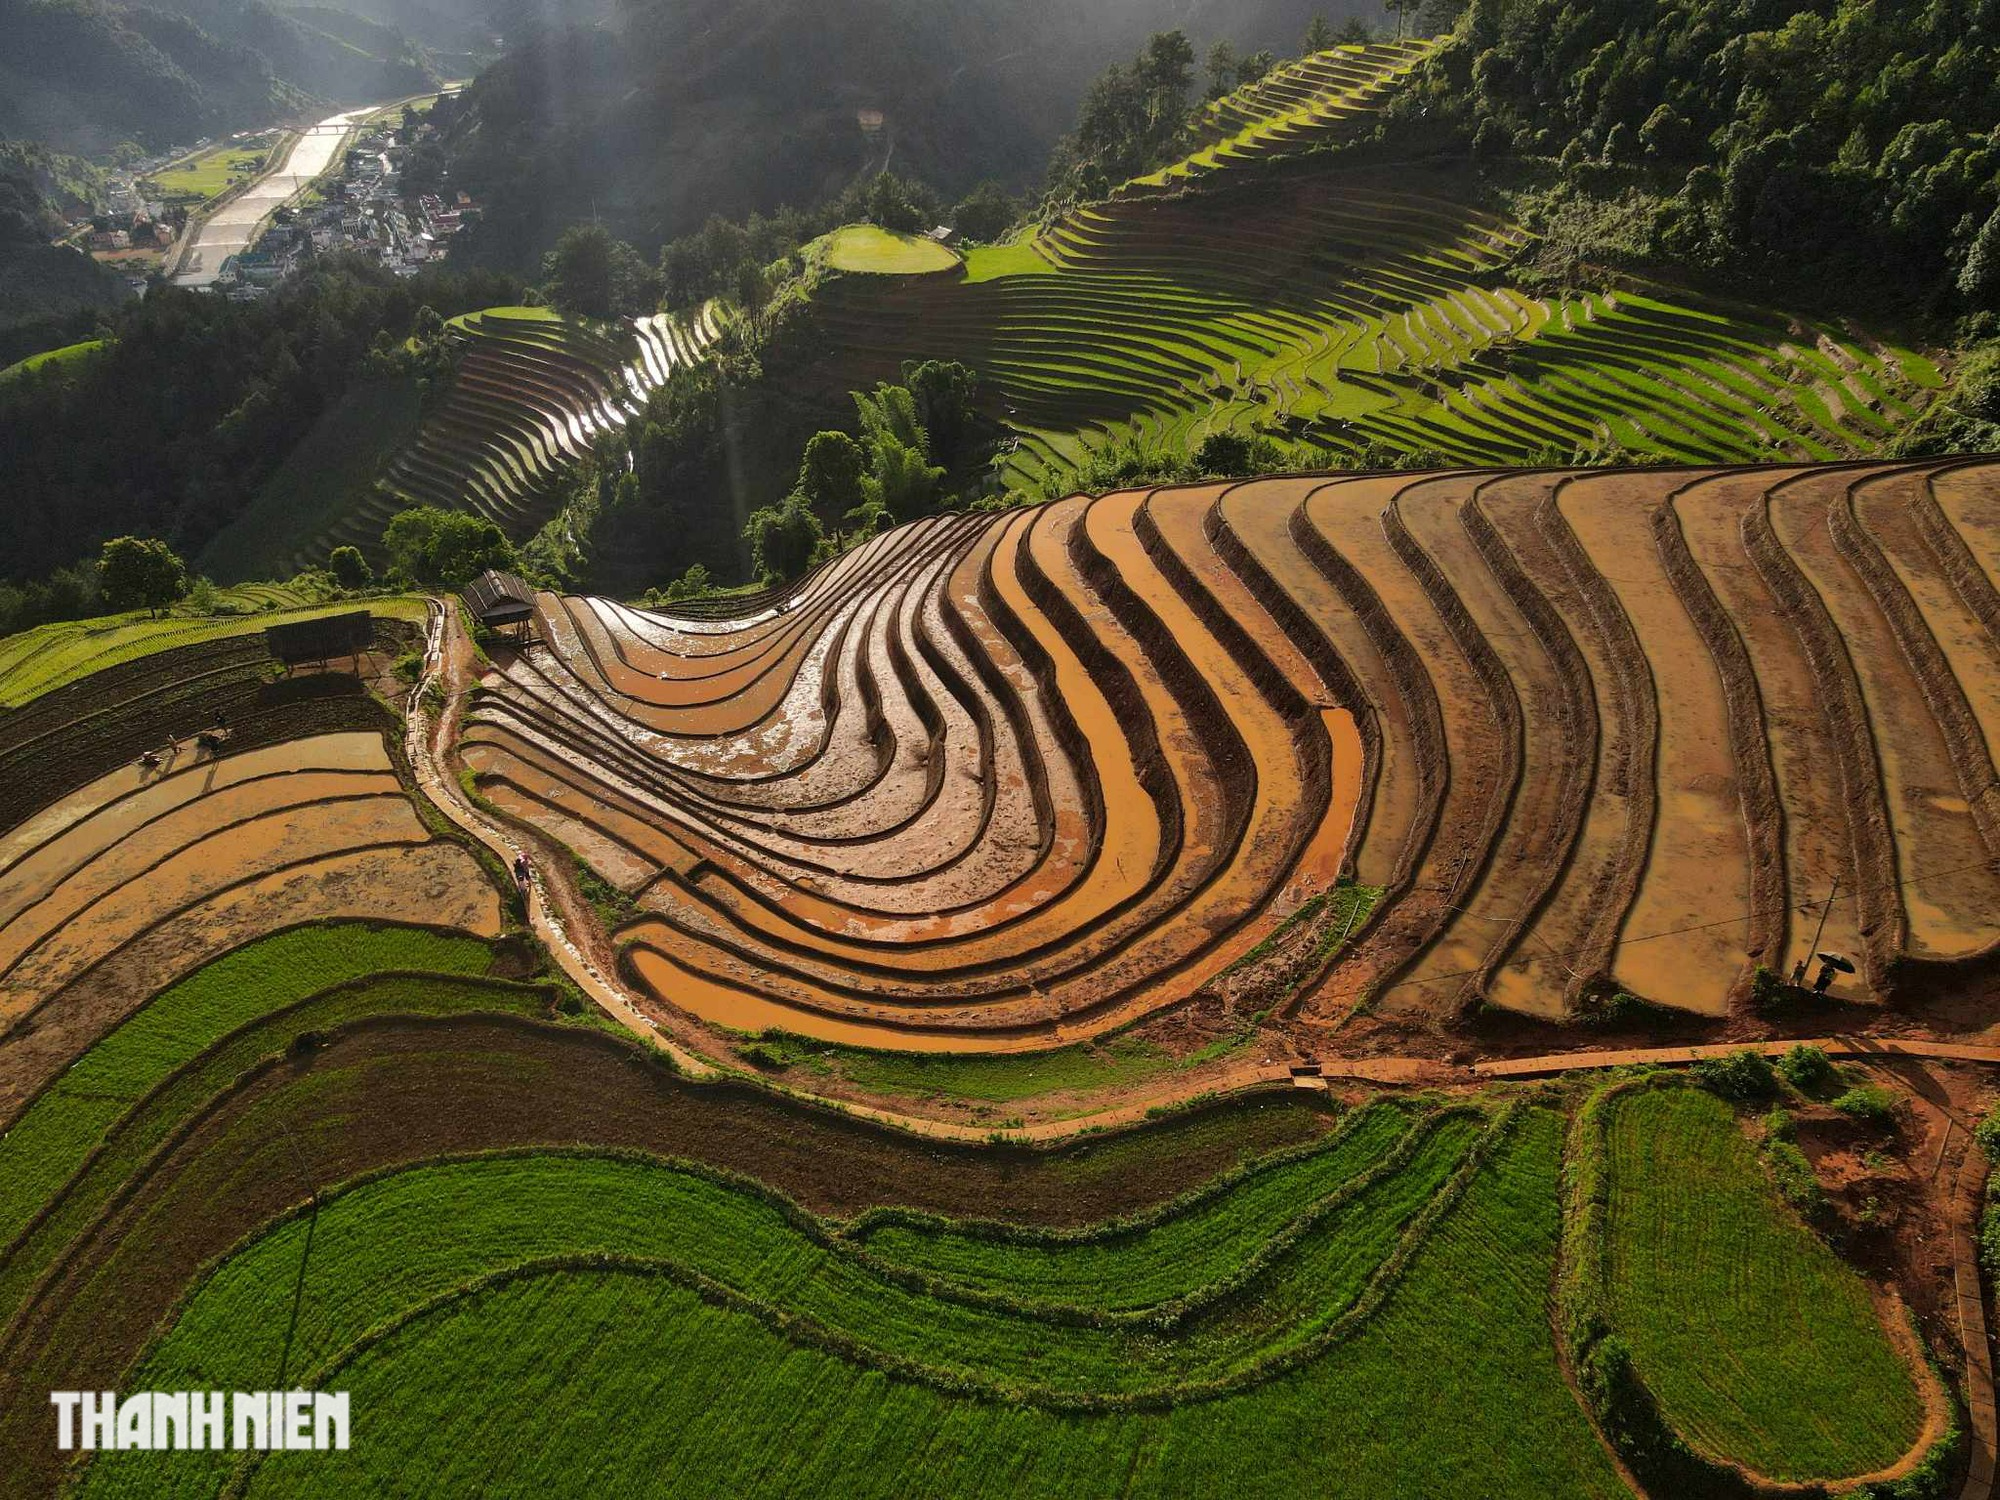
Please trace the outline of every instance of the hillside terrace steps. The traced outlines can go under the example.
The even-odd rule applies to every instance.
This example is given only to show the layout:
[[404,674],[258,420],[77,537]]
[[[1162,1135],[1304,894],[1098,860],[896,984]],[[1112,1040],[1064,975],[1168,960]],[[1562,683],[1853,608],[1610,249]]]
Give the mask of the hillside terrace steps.
[[[481,512],[517,535],[536,529],[552,509],[550,482],[561,465],[587,456],[598,436],[627,425],[677,367],[700,357],[721,331],[720,312],[712,303],[684,322],[657,315],[635,321],[608,335],[577,322],[483,313],[452,330],[461,351],[454,385],[386,473],[390,486],[412,501]],[[376,540],[376,535],[352,524],[334,528],[325,540]]]
[[[1822,941],[1863,961],[1842,996],[1882,999],[1992,957],[1990,861],[1929,887],[1906,842],[1945,831],[1984,855],[1965,780],[1980,775],[1995,660],[1985,603],[1994,553],[1981,465],[1935,464],[1311,476],[1137,491],[899,527],[729,621],[544,597],[545,642],[490,675],[476,696],[461,753],[501,811],[582,852],[638,905],[614,935],[633,984],[708,1021],[899,1048],[1018,1049],[1083,1038],[1201,995],[1348,870],[1384,892],[1337,962],[1282,1004],[1333,1024],[1359,1004],[1439,1022],[1478,1004],[1552,1017],[1613,988],[1711,1015],[1743,1002],[1755,965],[1788,966],[1836,875],[1844,889]],[[1905,793],[1934,780],[1948,795],[1912,808]]]
[[[1933,715],[1918,675],[1898,646],[1892,625],[1840,546],[1831,517],[1836,507],[1845,512],[1850,484],[1869,482],[1848,471],[1832,471],[1822,478],[1809,475],[1770,495],[1772,528],[1844,641],[1868,640],[1876,649],[1841,652],[1858,694],[1860,713],[1847,725],[1849,734],[1873,751],[1860,767],[1877,775],[1893,841],[1887,869],[1863,867],[1859,876],[1867,886],[1891,881],[1911,957],[1952,959],[1970,956],[1991,947],[1994,936],[1989,918],[1970,918],[1975,903],[1988,913],[2000,909],[2000,878],[1965,797],[1947,733]],[[1827,669],[1838,672],[1843,663],[1829,653]]]

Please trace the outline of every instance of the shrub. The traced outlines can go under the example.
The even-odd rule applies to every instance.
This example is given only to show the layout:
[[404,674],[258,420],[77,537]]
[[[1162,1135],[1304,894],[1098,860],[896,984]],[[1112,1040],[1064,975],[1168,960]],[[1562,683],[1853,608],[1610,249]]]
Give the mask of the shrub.
[[1767,1134],[1763,1147],[1763,1157],[1781,1196],[1804,1217],[1810,1220],[1820,1219],[1827,1211],[1827,1200],[1810,1162],[1791,1136],[1788,1121],[1785,1135]]
[[1851,1118],[1885,1128],[1894,1126],[1900,1101],[1893,1091],[1878,1085],[1867,1085],[1850,1089],[1832,1101],[1832,1107]]
[[365,588],[373,582],[372,570],[359,550],[351,545],[334,548],[328,559],[328,570],[340,588],[351,591]]
[[1793,1047],[1778,1063],[1778,1070],[1788,1083],[1803,1094],[1816,1097],[1838,1083],[1838,1073],[1822,1049],[1804,1043]]
[[1990,1162],[2000,1163],[2000,1107],[1983,1119],[1975,1131],[1975,1139]]
[[1761,1011],[1772,1010],[1783,1004],[1787,997],[1787,988],[1781,976],[1767,966],[1759,964],[1753,973],[1751,985],[1751,996],[1754,1006]]
[[1770,1097],[1776,1090],[1776,1072],[1768,1058],[1753,1049],[1744,1048],[1721,1057],[1704,1059],[1694,1065],[1692,1073],[1701,1085],[1722,1097],[1738,1103],[1752,1102]]

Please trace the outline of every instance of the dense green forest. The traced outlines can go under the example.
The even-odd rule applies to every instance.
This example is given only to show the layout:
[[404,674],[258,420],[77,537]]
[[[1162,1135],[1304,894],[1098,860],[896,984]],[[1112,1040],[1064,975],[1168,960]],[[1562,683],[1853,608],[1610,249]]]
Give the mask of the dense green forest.
[[0,556],[11,581],[37,578],[95,552],[103,539],[130,531],[163,538],[190,555],[239,511],[328,405],[360,379],[400,372],[441,379],[437,319],[421,319],[431,338],[412,340],[426,306],[442,317],[520,298],[520,283],[491,272],[428,271],[406,281],[364,262],[337,257],[256,303],[233,303],[211,295],[163,287],[115,317],[107,346],[82,362],[0,382],[0,471],[7,475],[8,504],[0,509]]
[[1877,311],[1892,297],[1933,314],[1953,316],[2000,308],[2000,3],[1995,0],[1931,0],[1919,5],[1860,0],[1630,0],[1581,6],[1554,0],[1473,0],[1456,35],[1420,84],[1394,105],[1386,132],[1495,161],[1519,154],[1559,159],[1573,197],[1618,202],[1625,210],[1617,240],[1592,247],[1602,252]]

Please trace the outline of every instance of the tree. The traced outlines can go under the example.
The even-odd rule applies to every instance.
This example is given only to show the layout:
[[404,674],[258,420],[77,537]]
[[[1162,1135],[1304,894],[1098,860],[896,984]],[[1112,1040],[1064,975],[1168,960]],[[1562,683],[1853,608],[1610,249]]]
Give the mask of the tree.
[[977,392],[976,372],[959,361],[906,362],[902,371],[903,384],[908,387],[915,402],[918,417],[929,441],[929,457],[949,470],[960,463],[975,420],[974,404]]
[[[751,548],[754,571],[768,583],[789,581],[802,575],[810,567],[824,537],[824,530],[817,515],[801,493],[795,490],[779,507],[764,507],[750,514],[743,533]],[[857,475],[856,506],[861,503]]]
[[[872,507],[898,521],[909,521],[930,513],[936,508],[939,484],[946,470],[930,464],[922,448],[904,443],[886,432],[870,443],[871,471],[862,481],[865,511]],[[869,516],[870,527],[873,531],[876,516]]]
[[1367,23],[1355,16],[1350,16],[1342,25],[1336,34],[1336,43],[1342,45],[1368,45],[1373,39],[1373,34]]
[[601,224],[574,225],[562,235],[543,261],[543,289],[552,304],[563,311],[594,318],[641,315],[655,310],[661,295],[661,278],[628,243],[615,239]]
[[1218,40],[1210,49],[1205,64],[1208,80],[1207,97],[1211,100],[1221,99],[1236,87],[1239,60],[1233,44],[1226,40]]
[[999,182],[989,179],[978,184],[951,212],[950,220],[961,236],[970,240],[990,243],[1001,239],[1022,215],[1021,205]]
[[852,392],[865,443],[895,442],[929,456],[929,438],[921,419],[914,394],[907,385],[878,384],[874,393]]
[[515,549],[494,521],[466,512],[424,507],[405,510],[392,518],[382,537],[391,570],[424,587],[449,590],[461,588],[488,569],[509,570],[519,567]]
[[1328,50],[1337,44],[1333,28],[1323,12],[1313,16],[1303,39],[1303,52],[1308,55]]
[[680,578],[669,585],[664,596],[666,601],[671,603],[704,598],[710,591],[712,586],[709,570],[704,564],[698,562],[689,565]]
[[1384,0],[1384,8],[1396,17],[1396,37],[1399,41],[1404,33],[1407,14],[1418,7],[1419,0]]
[[868,221],[888,230],[905,233],[914,233],[934,226],[939,210],[930,193],[919,185],[884,170],[874,178],[867,190],[865,200],[865,216]]
[[358,549],[350,545],[334,548],[328,557],[328,568],[335,581],[342,589],[351,591],[365,588],[373,582],[372,570]]
[[1198,446],[1194,459],[1196,470],[1206,475],[1232,477],[1247,477],[1253,470],[1253,450],[1250,440],[1241,434],[1228,431],[1215,431],[1206,435]]
[[1972,306],[1979,309],[2000,309],[2000,208],[1996,208],[1986,220],[1973,241],[1957,279],[1957,290]]
[[822,431],[809,440],[803,455],[796,485],[793,494],[817,514],[841,516],[862,502],[864,495],[861,480],[868,467],[867,456],[855,439],[841,431]]
[[108,609],[115,612],[143,608],[151,613],[168,608],[188,593],[189,583],[186,566],[164,541],[125,536],[105,541],[98,565],[102,598]]

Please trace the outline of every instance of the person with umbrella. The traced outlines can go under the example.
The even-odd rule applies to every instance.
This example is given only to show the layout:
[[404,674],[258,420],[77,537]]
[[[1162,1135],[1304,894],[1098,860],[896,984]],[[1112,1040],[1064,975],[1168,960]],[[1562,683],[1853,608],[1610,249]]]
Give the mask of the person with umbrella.
[[1812,988],[1816,996],[1823,996],[1830,986],[1836,972],[1851,974],[1856,972],[1855,965],[1842,955],[1822,952],[1817,955],[1822,965]]

